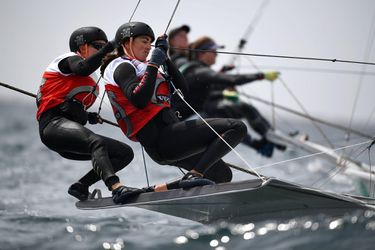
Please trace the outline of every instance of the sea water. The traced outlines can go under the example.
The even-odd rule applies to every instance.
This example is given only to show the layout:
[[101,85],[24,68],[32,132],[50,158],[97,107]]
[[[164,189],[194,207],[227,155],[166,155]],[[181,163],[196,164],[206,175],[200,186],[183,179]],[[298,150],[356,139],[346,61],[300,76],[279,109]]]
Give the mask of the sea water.
[[[35,115],[36,109],[33,102],[16,105],[2,101],[0,108],[0,250],[28,249],[32,250],[55,249],[188,249],[348,249],[375,249],[375,213],[371,211],[360,211],[349,213],[339,218],[320,214],[283,220],[267,220],[254,223],[232,224],[221,222],[208,225],[136,208],[121,208],[92,211],[80,211],[75,206],[76,200],[67,194],[68,187],[90,169],[90,162],[68,160],[51,151],[40,142]],[[333,168],[317,157],[314,157],[257,169],[260,173],[308,186],[336,192],[359,194],[360,192],[351,178],[339,173],[334,175],[329,170]],[[135,158],[129,166],[119,173],[121,180],[129,186],[143,187],[147,184],[140,145],[126,139],[118,128],[105,124],[88,127],[96,132],[124,141],[133,147]],[[272,159],[265,159],[252,150],[241,145],[236,148],[252,166],[257,167],[284,160],[301,156],[297,151],[289,149],[284,153],[277,151]],[[181,173],[178,169],[168,166],[160,166],[154,163],[146,155],[146,163],[150,185],[180,177]],[[224,159],[243,167],[248,167],[232,153]],[[360,154],[362,148],[351,151],[352,155],[370,163],[366,153]],[[234,180],[243,180],[249,178],[245,173],[234,172]],[[104,195],[111,195],[101,182],[94,187],[101,189]],[[108,112],[102,115],[112,120],[112,114]],[[327,180],[329,173],[333,176]]]

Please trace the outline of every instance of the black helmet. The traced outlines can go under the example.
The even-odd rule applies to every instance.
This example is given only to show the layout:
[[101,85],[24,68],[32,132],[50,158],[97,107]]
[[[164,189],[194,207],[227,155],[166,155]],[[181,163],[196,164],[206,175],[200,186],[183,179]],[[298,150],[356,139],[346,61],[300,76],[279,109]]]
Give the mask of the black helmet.
[[119,27],[116,33],[115,40],[118,45],[122,44],[125,39],[127,38],[134,37],[142,35],[146,35],[150,37],[151,37],[152,43],[155,39],[154,33],[150,26],[144,23],[140,22],[129,22],[124,24]]
[[106,35],[103,30],[97,27],[83,27],[76,30],[71,34],[69,42],[70,49],[73,53],[79,50],[79,46],[84,45],[82,44],[93,42],[91,41],[103,40],[107,42],[108,42],[107,36]]

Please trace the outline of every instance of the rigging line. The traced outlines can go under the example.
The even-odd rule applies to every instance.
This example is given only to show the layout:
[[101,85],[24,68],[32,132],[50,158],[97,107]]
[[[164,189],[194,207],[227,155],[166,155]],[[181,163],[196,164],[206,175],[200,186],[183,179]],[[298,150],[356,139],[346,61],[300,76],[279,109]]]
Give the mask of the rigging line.
[[[38,96],[34,94],[26,91],[9,85],[4,83],[0,82],[0,86],[2,86],[16,91],[35,98]],[[118,127],[119,127],[118,124],[115,123],[103,118],[100,119],[105,123]]]
[[[306,71],[322,73],[326,73],[343,74],[348,74],[357,75],[362,74],[364,75],[375,76],[375,72],[366,72],[351,70],[328,69],[327,69],[311,67],[293,67],[289,66],[271,65],[258,65],[263,68],[274,69],[282,70],[301,71]],[[242,68],[246,68],[249,66],[242,66]],[[238,66],[235,67],[238,68]]]
[[[344,166],[340,168],[339,165],[336,165],[336,167],[332,169],[328,172],[329,176],[324,180],[322,180],[322,183],[318,186],[319,188],[326,184],[328,181],[338,174],[345,171],[346,168],[347,170],[347,166]],[[361,150],[355,157],[352,157],[352,156],[356,150],[352,150],[353,152],[350,157],[351,158],[354,160],[355,160],[365,151],[371,147],[371,143],[368,147],[367,145],[362,151],[360,146],[359,148],[358,146],[358,151]],[[372,172],[371,165],[369,171],[370,177],[370,184],[371,182]],[[313,182],[313,186],[321,181],[319,180],[317,180],[314,184]],[[370,186],[369,193],[370,195],[371,193],[371,188]]]
[[98,110],[98,114],[99,116],[101,111],[102,107],[101,109],[103,103],[106,91],[104,90],[100,103]]
[[[177,93],[178,95],[183,101],[207,126],[226,144],[239,158],[241,160],[250,168],[253,175],[255,175],[262,180],[263,183],[265,180],[263,176],[257,173],[245,159],[221,136],[220,136],[214,128],[208,124],[208,123],[192,106],[185,100],[181,90],[177,89],[172,82],[171,80],[170,82],[171,84],[175,90],[175,91],[173,94]],[[239,167],[235,169],[248,173],[249,173],[250,170],[247,170]]]
[[[305,113],[306,115],[310,116],[306,109],[305,108],[302,104],[294,94],[287,86],[284,80],[283,81],[281,77],[279,78],[282,83],[289,93],[297,103],[300,107]],[[323,136],[330,146],[332,148],[334,147],[330,140],[329,139],[325,134],[323,130],[315,123],[312,121],[313,124]],[[273,96],[273,92],[272,95],[272,99],[271,103],[273,118],[274,116],[274,110],[275,106]]]
[[[370,191],[369,195],[370,197],[375,196],[374,195],[375,190],[373,190],[372,185],[373,187],[372,182],[372,170],[371,157],[370,150],[371,152],[371,147],[368,147],[368,156],[369,160],[370,172],[370,178],[369,189]],[[372,196],[371,195],[371,190],[372,192]]]
[[276,123],[275,112],[275,108],[274,104],[275,102],[274,87],[273,82],[270,82],[271,98],[271,102],[272,106],[271,104],[272,116],[272,123],[274,130],[276,127]]
[[359,146],[357,150],[353,150],[352,154],[349,156],[348,157],[352,159],[356,159],[371,146],[365,146],[363,149],[360,147]]
[[[101,101],[101,102],[105,104],[107,108],[111,110],[112,109],[111,105],[106,102],[104,102],[105,96],[103,95],[102,97],[98,97]],[[100,107],[98,114],[100,114],[100,112],[101,108]]]
[[[370,152],[372,147],[375,143],[375,138],[370,145],[368,147],[368,154],[369,160],[370,172],[372,168],[371,157]],[[372,175],[371,175],[370,176],[370,193],[371,191],[371,185]],[[373,196],[375,196],[375,184],[373,185],[374,187],[373,192]],[[370,173],[371,174],[371,171]]]
[[[275,130],[276,127],[275,108],[274,95],[274,86],[272,81],[270,82],[271,100],[271,107],[272,121],[272,125]],[[260,69],[250,57],[247,57],[248,61],[252,64],[252,66],[260,72],[263,72]]]
[[[356,87],[356,92],[354,100],[350,117],[348,128],[349,129],[352,127],[355,113],[358,104],[360,93],[362,89],[364,76],[362,73],[359,78],[359,83],[357,89]],[[365,52],[364,57],[365,60],[368,60],[371,52],[374,39],[375,32],[373,32],[373,31],[375,24],[375,10],[374,12],[371,28],[370,29]],[[349,141],[351,138],[351,134],[349,130],[348,129],[346,136],[346,140]],[[366,65],[362,65],[362,72],[366,71]],[[349,152],[349,156],[351,153],[353,152]]]
[[[98,110],[98,115],[99,115],[101,110],[102,104],[103,103],[106,92],[106,90],[104,90],[101,100]],[[142,0],[138,0],[138,2],[136,6],[133,11],[132,15],[130,17],[128,22],[132,22],[131,21],[134,15],[135,14],[138,7],[141,1]],[[101,79],[102,76],[101,75],[97,83],[98,84],[100,79]]]
[[[302,156],[294,158],[281,161],[274,163],[267,164],[260,166],[259,166],[254,169],[260,169],[269,167],[286,163],[299,160],[302,159],[304,159],[319,155],[326,154],[325,152],[317,152],[319,153],[315,153]],[[333,151],[337,151],[342,150],[348,148],[359,146],[372,142],[372,140],[368,140],[370,141],[367,141],[359,143],[341,147],[334,149],[331,150]]]
[[[231,168],[236,169],[234,170],[238,170],[245,173],[258,177],[255,173],[250,170],[242,168],[230,163],[226,162],[224,163]],[[262,175],[260,176],[267,178],[266,176]]]
[[[294,124],[292,124],[288,121],[283,118],[278,114],[275,111],[275,119],[276,119],[281,122],[279,123],[286,124],[286,128],[287,127],[292,131],[297,131],[299,130],[294,127]],[[240,95],[241,100],[248,103],[248,104],[253,106],[253,104],[251,102],[250,98],[243,95],[242,96],[242,91],[238,91],[238,92]],[[238,85],[237,90],[239,90],[243,89],[243,87]],[[251,93],[256,94],[250,89],[248,89],[247,92],[253,92]],[[246,97],[246,99],[245,101],[243,97]],[[270,104],[271,106],[271,103]]]
[[[261,17],[264,11],[265,7],[269,4],[270,0],[264,0],[266,1],[262,1],[262,3],[256,13],[254,17],[248,26],[244,34],[240,40],[238,45],[237,48],[237,52],[242,52],[243,48],[244,50],[245,45],[249,39],[255,29],[256,24],[257,24]],[[230,61],[229,65],[233,65],[237,57],[236,55],[233,55],[231,60]]]
[[[317,187],[320,188],[324,185],[331,179],[338,174],[345,171],[348,167],[347,166],[343,166],[341,167],[338,165],[336,165],[336,167],[332,169],[328,172],[329,174],[329,176],[323,180],[318,180],[314,183],[312,184],[313,186],[321,181],[323,182]],[[371,188],[372,178],[372,174],[371,159],[369,154],[369,164],[370,162],[369,169],[370,180],[369,187],[369,197],[371,197],[371,192],[372,186]],[[365,147],[363,151],[362,149],[361,152],[358,153],[356,157],[355,157],[351,159],[355,160],[365,151],[370,149],[372,145],[371,143],[370,145]],[[335,172],[331,172],[334,171],[335,169]],[[358,149],[359,151],[360,149],[360,148]]]
[[[318,186],[319,188],[326,184],[328,181],[341,172],[343,172],[346,168],[347,170],[347,166],[343,166],[340,168],[338,164],[337,164],[335,168],[333,168],[328,172],[329,176],[327,178],[323,180],[321,184]],[[361,154],[372,146],[372,144],[368,145],[370,146],[366,146],[362,151],[360,146],[359,148],[358,146],[358,151],[361,150],[354,158],[350,157],[351,158],[354,160],[356,160]],[[371,165],[369,171],[370,177],[370,181],[371,183],[372,172]],[[312,184],[314,186],[321,181],[319,180],[318,180]],[[371,188],[370,186],[369,193],[370,194],[371,192]],[[352,156],[354,154],[353,152]],[[352,150],[355,151],[357,150]]]
[[352,60],[337,59],[335,58],[332,59],[328,58],[311,57],[299,56],[280,55],[272,54],[266,54],[250,53],[234,52],[215,50],[217,51],[198,49],[184,48],[174,47],[170,47],[170,48],[178,50],[182,50],[186,51],[187,50],[191,52],[214,52],[218,54],[237,55],[249,56],[260,57],[265,57],[274,58],[285,59],[306,60],[317,61],[334,62],[341,63],[358,64],[362,64],[375,66],[375,62],[368,62]]
[[[290,89],[285,82],[280,76],[279,79],[283,85],[292,97],[297,103],[299,106],[304,112],[307,116],[311,117],[311,116],[307,110],[299,100]],[[325,139],[328,143],[331,148],[335,147],[334,146],[327,136],[318,124],[314,121],[310,119],[310,120],[315,127]]]
[[[375,29],[375,10],[374,12],[368,37],[364,58],[365,61],[369,60],[372,47],[375,36],[374,27]],[[355,97],[353,105],[349,123],[348,128],[350,129],[352,126],[354,116],[357,106],[360,92],[362,88],[363,83],[363,79],[364,77],[362,73],[359,78],[359,83],[357,88]],[[350,138],[350,132],[348,129],[347,134],[347,139],[349,142]],[[366,65],[362,65],[362,72],[366,72]]]
[[147,182],[147,187],[150,187],[148,174],[146,162],[145,158],[144,149],[142,145],[141,146],[142,154],[144,167],[146,180]]
[[173,12],[170,18],[166,28],[164,34],[166,34],[173,18],[178,7],[180,2],[180,0],[178,0],[176,4]]
[[[302,104],[289,88],[287,86],[285,82],[280,78],[279,77],[280,80],[289,93],[297,103],[300,107],[305,113],[306,115],[310,116],[309,114]],[[271,98],[272,116],[273,125],[275,128],[275,106],[274,99],[273,86],[271,81]],[[323,136],[330,146],[332,148],[334,147],[330,140],[329,139],[325,134],[323,130],[316,124],[313,121],[313,124]],[[260,70],[250,58],[247,59],[252,63],[252,65],[256,68],[257,68],[259,72]]]
[[24,94],[35,98],[38,97],[34,94],[18,88],[12,86],[1,82],[0,81],[0,85],[7,88],[11,89]]
[[142,0],[138,0],[138,2],[131,16],[132,17],[130,17],[128,22],[131,22],[132,19],[141,1]]
[[[307,119],[313,120],[315,121],[326,125],[332,127],[345,131],[347,131],[347,127],[320,119],[312,116],[310,116],[294,110],[278,104],[274,104],[276,109],[277,108],[287,112]],[[257,101],[267,105],[271,105],[271,102],[268,101],[252,95],[250,95],[244,92],[240,92],[241,95],[249,99]],[[352,133],[354,133],[368,139],[372,139],[374,137],[372,136],[357,130],[351,129],[350,129]]]
[[[347,167],[346,166],[342,167],[336,166],[328,172],[329,176],[322,180],[319,179],[312,184],[313,188],[316,184],[318,189],[319,188],[321,188],[323,186],[330,180],[338,174],[345,171]],[[320,182],[322,183],[319,185],[317,185]]]
[[[262,1],[262,3],[253,19],[252,20],[250,24],[247,28],[244,35],[242,36],[242,40],[248,40],[248,39],[255,29],[256,24],[257,24],[261,17],[266,7],[270,2],[270,0],[264,0],[266,1]],[[240,48],[243,49],[243,46]],[[239,48],[241,47],[239,46],[238,46]]]
[[[185,99],[180,89],[177,89],[171,80],[168,74],[166,65],[161,65],[163,66],[162,68],[164,72],[162,72],[162,74],[165,78],[175,90],[172,95],[176,94],[177,93],[178,95],[183,101],[208,127],[233,151],[251,170],[235,166],[234,168],[237,170],[256,176],[261,179],[263,183],[267,180],[265,180],[266,177],[257,173],[243,157],[226,141],[223,137],[219,135],[215,129],[211,126],[208,123]],[[235,165],[227,164],[229,167],[233,167]]]
[[101,109],[104,99],[106,92],[106,90],[104,89],[100,104],[98,108],[98,116],[100,113]]
[[[82,101],[82,104],[84,107],[85,112],[87,109],[86,105],[84,104],[86,99],[86,98],[90,96],[90,102],[88,103],[91,103],[93,98],[93,95],[97,88],[100,80],[101,79],[101,75],[96,82],[96,83],[90,92],[84,97]],[[99,96],[99,93],[98,94]]]
[[366,122],[363,128],[363,130],[367,130],[368,127],[370,122],[372,119],[374,115],[375,111],[375,106],[374,106],[371,112],[369,117]]

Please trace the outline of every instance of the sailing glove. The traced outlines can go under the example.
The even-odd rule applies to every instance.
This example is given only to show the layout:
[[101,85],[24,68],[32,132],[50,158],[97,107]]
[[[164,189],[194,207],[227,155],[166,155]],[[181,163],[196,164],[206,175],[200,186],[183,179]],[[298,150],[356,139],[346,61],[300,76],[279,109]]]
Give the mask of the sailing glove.
[[167,35],[165,34],[163,35],[158,37],[155,44],[155,47],[160,49],[164,51],[167,55],[169,47],[169,45],[167,39]]
[[269,81],[273,81],[277,79],[280,74],[280,72],[275,71],[271,71],[269,72],[265,72],[263,73],[264,79],[268,80]]
[[237,102],[239,99],[239,95],[237,91],[236,90],[232,90],[226,89],[222,91],[223,96],[224,98],[233,102]]
[[87,119],[90,124],[95,124],[100,123],[102,124],[103,122],[101,118],[98,113],[94,112],[88,112],[87,115]]
[[161,49],[157,47],[153,51],[151,57],[149,61],[149,63],[154,65],[159,66],[163,64],[164,64],[167,59],[167,56],[165,52]]

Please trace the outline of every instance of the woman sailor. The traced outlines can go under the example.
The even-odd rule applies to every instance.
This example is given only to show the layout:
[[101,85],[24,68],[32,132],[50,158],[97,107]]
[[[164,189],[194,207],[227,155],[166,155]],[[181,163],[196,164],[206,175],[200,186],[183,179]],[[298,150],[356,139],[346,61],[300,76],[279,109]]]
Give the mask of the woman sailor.
[[83,27],[74,31],[71,35],[69,43],[71,52],[62,55],[53,60],[44,72],[42,82],[39,89],[37,101],[38,110],[37,117],[41,141],[50,149],[69,159],[78,160],[91,160],[93,169],[75,183],[70,186],[68,193],[80,200],[86,200],[89,195],[89,186],[102,179],[107,187],[112,191],[114,202],[118,203],[127,198],[131,189],[134,194],[139,190],[125,187],[121,184],[119,178],[115,173],[123,168],[133,160],[133,151],[128,145],[113,139],[99,135],[84,127],[88,120],[93,124],[98,122],[98,117],[96,113],[87,113],[86,111],[94,102],[99,89],[91,74],[100,66],[103,56],[114,50],[113,42],[108,42],[106,34],[100,29],[96,27]]
[[[180,122],[170,108],[171,86],[164,76],[158,71],[161,65],[166,65],[168,73],[175,86],[183,92],[188,91],[184,79],[179,71],[167,56],[168,46],[165,36],[159,37],[156,42],[156,48],[153,50],[150,61],[145,61],[151,50],[151,44],[154,40],[154,33],[148,24],[140,22],[131,22],[124,24],[118,28],[115,39],[119,46],[115,53],[106,58],[101,69],[106,86],[106,90],[118,123],[123,132],[132,140],[139,141],[151,157],[160,164],[174,165],[189,170],[182,179],[165,185],[156,186],[156,190],[180,187],[189,188],[193,186],[210,184],[230,181],[232,177],[231,169],[220,159],[231,150],[202,120],[195,120]],[[208,119],[207,121],[233,148],[246,136],[246,125],[240,121],[232,119]]]

